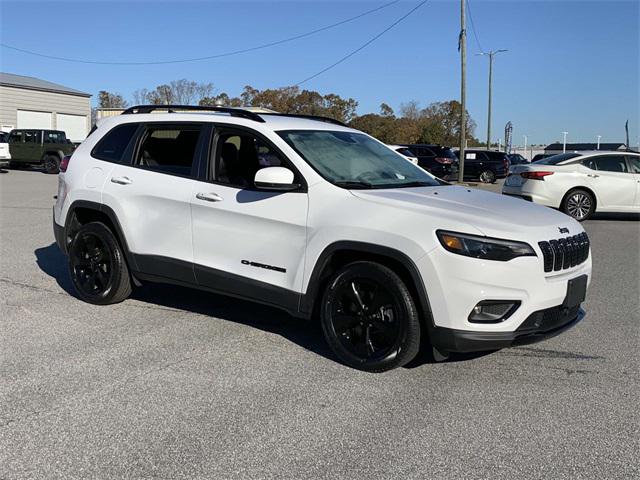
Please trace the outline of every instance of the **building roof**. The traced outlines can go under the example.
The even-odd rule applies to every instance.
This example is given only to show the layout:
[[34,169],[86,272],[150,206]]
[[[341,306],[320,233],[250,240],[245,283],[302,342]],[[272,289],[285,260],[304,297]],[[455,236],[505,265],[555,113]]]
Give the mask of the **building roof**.
[[0,85],[27,89],[41,91],[59,93],[87,97],[91,97],[91,94],[70,88],[62,85],[32,77],[0,72]]
[[[600,143],[599,149],[597,143],[566,143],[566,151],[589,151],[606,150],[610,151],[617,150],[626,150],[626,145],[623,143]],[[563,143],[554,143],[545,147],[544,151],[563,151]]]

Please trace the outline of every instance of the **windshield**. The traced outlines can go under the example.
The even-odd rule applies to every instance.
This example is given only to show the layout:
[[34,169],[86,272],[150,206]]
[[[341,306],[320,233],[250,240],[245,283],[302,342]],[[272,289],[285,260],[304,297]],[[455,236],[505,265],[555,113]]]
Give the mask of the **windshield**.
[[535,162],[536,164],[549,165],[556,165],[563,162],[581,156],[577,153],[563,153],[565,154],[560,154],[547,157],[542,159]]
[[330,182],[345,188],[395,188],[417,186],[438,186],[442,184],[420,168],[405,160],[381,143],[362,133],[337,131],[319,131],[306,130],[302,131],[282,131],[278,134],[321,175]]

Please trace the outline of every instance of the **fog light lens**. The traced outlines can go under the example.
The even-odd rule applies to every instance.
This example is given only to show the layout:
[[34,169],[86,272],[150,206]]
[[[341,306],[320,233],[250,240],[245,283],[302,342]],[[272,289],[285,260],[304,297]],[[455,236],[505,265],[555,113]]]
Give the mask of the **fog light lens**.
[[478,303],[472,310],[468,318],[468,321],[474,323],[498,323],[504,321],[512,315],[516,311],[520,304],[520,301],[492,300],[487,300]]

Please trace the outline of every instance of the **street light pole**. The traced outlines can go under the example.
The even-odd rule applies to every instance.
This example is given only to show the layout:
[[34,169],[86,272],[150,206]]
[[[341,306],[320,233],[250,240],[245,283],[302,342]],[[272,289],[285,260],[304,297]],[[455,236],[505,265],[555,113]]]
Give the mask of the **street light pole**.
[[460,128],[460,146],[459,169],[459,182],[464,183],[464,169],[466,138],[466,19],[465,6],[466,0],[461,0],[461,29],[459,39],[459,48],[461,56],[461,110],[460,119],[461,123]]
[[563,153],[566,153],[566,139],[568,132],[564,131],[566,132],[562,132],[563,134]]
[[601,149],[600,148],[600,143],[601,135],[597,135],[597,150]]
[[523,135],[524,139],[524,155],[526,159],[527,144],[527,142],[528,138],[527,135]]
[[488,109],[487,132],[487,150],[489,150],[491,146],[491,128],[492,106],[492,81],[493,59],[496,54],[509,51],[505,49],[501,49],[499,50],[479,53],[477,55],[489,57],[489,76]]

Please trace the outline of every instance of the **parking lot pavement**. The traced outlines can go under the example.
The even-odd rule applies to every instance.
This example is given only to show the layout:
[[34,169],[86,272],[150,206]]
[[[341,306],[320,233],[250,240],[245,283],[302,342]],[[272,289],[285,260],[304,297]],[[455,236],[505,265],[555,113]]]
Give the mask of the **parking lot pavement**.
[[417,361],[413,366],[377,375],[351,370],[334,361],[314,324],[295,320],[278,311],[219,296],[166,286],[147,286],[135,292],[134,297],[118,305],[102,307],[82,303],[72,296],[64,258],[53,242],[50,213],[57,178],[37,172],[15,171],[0,176],[0,478],[367,478],[638,478],[640,269],[639,245],[640,221],[631,217],[600,218],[585,223],[593,245],[594,276],[585,306],[587,318],[573,330],[543,343],[436,364]]

